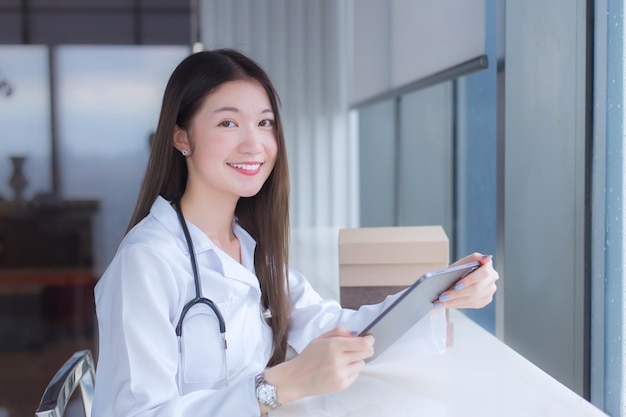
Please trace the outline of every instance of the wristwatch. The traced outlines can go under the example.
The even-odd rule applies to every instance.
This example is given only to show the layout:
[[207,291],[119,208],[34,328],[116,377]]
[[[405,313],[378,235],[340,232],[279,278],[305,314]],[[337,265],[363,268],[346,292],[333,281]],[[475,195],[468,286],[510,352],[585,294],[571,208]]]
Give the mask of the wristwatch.
[[255,389],[257,398],[260,403],[265,405],[272,410],[274,410],[281,406],[277,398],[277,387],[270,384],[265,380],[264,371],[255,376]]

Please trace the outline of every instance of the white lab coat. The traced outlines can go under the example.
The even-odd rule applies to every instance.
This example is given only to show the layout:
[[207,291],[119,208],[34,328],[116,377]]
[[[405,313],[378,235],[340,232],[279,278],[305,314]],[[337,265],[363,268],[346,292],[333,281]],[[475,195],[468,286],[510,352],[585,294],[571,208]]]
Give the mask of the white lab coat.
[[[212,311],[206,306],[194,306],[186,316],[180,347],[174,330],[184,305],[196,295],[187,245],[175,211],[165,199],[159,197],[152,206],[150,214],[126,235],[110,265],[96,286],[95,292],[99,333],[98,363],[92,416],[98,417],[155,416],[259,416],[259,408],[254,390],[253,376],[265,368],[272,351],[272,331],[262,316],[259,284],[254,272],[253,255],[256,241],[235,221],[233,230],[240,241],[242,264],[237,262],[214,245],[200,229],[188,222],[198,261],[203,295],[217,303],[226,322],[226,364],[216,319]],[[312,339],[337,326],[360,329],[388,304],[394,296],[377,305],[363,307],[357,311],[344,309],[335,301],[321,299],[301,274],[290,269],[288,277],[292,300],[291,320],[288,342],[299,353]],[[445,317],[443,311],[428,316],[417,325],[423,327],[425,346],[434,352],[442,350],[445,345]],[[226,365],[228,369],[229,383],[226,387]]]

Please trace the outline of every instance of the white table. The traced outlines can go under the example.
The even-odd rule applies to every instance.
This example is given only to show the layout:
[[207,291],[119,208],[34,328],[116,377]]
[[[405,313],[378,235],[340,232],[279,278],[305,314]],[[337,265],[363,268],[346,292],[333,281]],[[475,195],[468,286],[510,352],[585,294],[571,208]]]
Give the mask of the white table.
[[450,319],[454,326],[454,343],[444,354],[425,357],[411,357],[411,335],[407,334],[376,360],[368,364],[357,381],[345,391],[306,398],[284,406],[269,415],[273,417],[286,416],[378,417],[433,416],[458,417],[462,416],[499,417],[538,417],[545,416],[554,417],[605,416],[605,414],[517,353],[458,311],[450,311]]

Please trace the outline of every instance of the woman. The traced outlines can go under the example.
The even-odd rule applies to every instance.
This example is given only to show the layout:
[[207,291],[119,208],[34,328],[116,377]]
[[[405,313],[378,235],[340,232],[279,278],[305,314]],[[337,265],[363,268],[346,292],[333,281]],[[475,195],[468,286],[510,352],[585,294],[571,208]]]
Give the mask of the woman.
[[[391,296],[379,305],[362,307],[358,312],[343,309],[334,301],[322,300],[302,275],[288,268],[289,182],[284,138],[276,93],[267,75],[257,64],[234,50],[219,50],[189,55],[174,71],[165,90],[162,109],[144,181],[128,232],[95,290],[100,340],[93,416],[188,416],[192,415],[257,416],[298,398],[344,389],[355,380],[374,348],[373,336],[355,337],[350,332],[362,327],[395,298]],[[491,301],[497,277],[489,258],[474,254],[460,261],[479,260],[483,266],[463,279],[464,289],[447,291],[437,304],[442,307],[420,322],[425,341],[436,351],[445,332],[444,307],[482,307]],[[285,359],[290,345],[298,354],[290,360]]]

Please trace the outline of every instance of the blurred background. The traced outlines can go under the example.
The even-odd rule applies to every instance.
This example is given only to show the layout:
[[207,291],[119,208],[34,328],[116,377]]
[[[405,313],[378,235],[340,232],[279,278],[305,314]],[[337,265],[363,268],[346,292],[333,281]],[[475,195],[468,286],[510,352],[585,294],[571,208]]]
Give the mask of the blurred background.
[[337,234],[344,227],[442,225],[450,241],[450,260],[472,252],[491,253],[501,277],[496,302],[483,309],[465,314],[567,386],[611,415],[624,415],[623,363],[623,255],[624,24],[623,3],[606,0],[530,0],[518,3],[501,0],[85,0],[0,0],[0,417],[31,416],[50,377],[74,350],[89,348],[98,357],[92,288],[111,259],[128,224],[149,154],[149,140],[156,127],[162,94],[171,70],[193,50],[232,47],[252,56],[268,71],[281,97],[292,180],[292,266],[304,273],[322,296],[339,298]]

